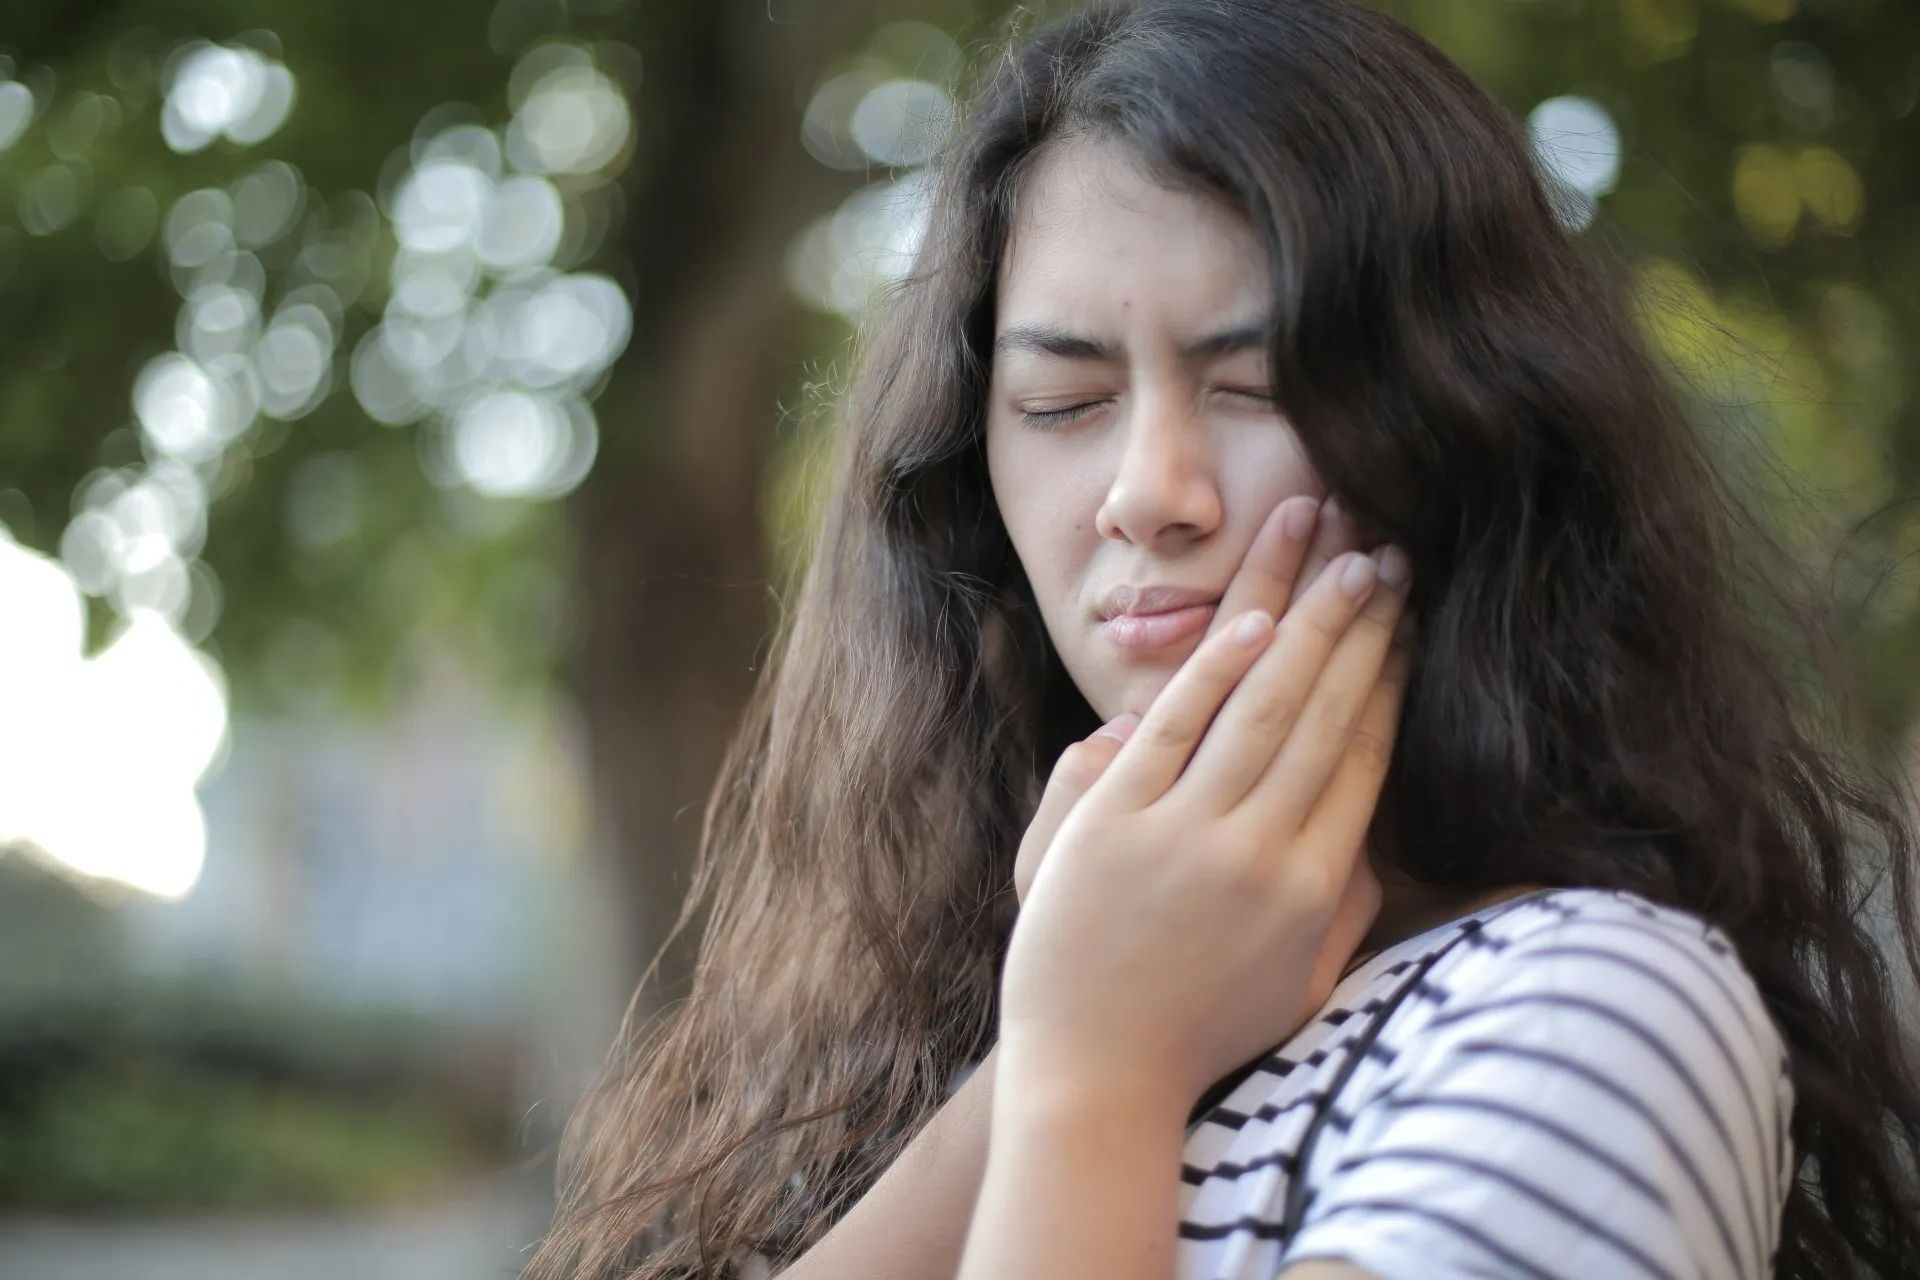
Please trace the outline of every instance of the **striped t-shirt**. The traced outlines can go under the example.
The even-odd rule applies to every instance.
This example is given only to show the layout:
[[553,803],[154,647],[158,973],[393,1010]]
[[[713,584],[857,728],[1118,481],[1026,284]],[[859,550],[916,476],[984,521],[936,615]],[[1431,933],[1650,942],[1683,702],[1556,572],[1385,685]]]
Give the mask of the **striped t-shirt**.
[[[1770,1275],[1793,1161],[1788,1127],[1794,1100],[1783,1043],[1727,938],[1691,914],[1620,891],[1565,887],[1502,900],[1389,946],[1356,966],[1293,1038],[1211,1088],[1193,1110],[1180,1165],[1175,1280],[1271,1280],[1295,1260],[1341,1257],[1384,1280],[1685,1278],[1754,1280]],[[1356,1042],[1368,1045],[1342,1086],[1309,1156],[1300,1229],[1280,1238],[1300,1145]],[[1369,1040],[1373,1015],[1409,980],[1414,985]],[[749,1256],[741,1280],[766,1280],[772,1270],[761,1255]]]
[[[1342,1258],[1384,1280],[1533,1277],[1757,1278],[1770,1275],[1793,1161],[1788,1127],[1794,1099],[1782,1040],[1726,936],[1693,915],[1621,891],[1564,887],[1501,901],[1384,948],[1345,976],[1322,1009],[1287,1042],[1202,1097],[1184,1144],[1175,1275],[1180,1280],[1270,1280],[1296,1259]],[[1451,941],[1381,1026],[1340,1090],[1308,1156],[1298,1231],[1280,1238],[1300,1146],[1333,1081],[1385,1001]]]

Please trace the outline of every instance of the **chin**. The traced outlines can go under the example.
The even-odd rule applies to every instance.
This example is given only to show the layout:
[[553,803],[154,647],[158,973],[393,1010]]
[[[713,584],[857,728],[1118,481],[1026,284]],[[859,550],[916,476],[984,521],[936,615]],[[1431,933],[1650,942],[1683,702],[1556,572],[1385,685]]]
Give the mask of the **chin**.
[[1142,672],[1118,683],[1116,695],[1111,700],[1113,709],[1104,713],[1104,718],[1109,720],[1116,716],[1129,712],[1144,716],[1153,701],[1169,682],[1172,672]]

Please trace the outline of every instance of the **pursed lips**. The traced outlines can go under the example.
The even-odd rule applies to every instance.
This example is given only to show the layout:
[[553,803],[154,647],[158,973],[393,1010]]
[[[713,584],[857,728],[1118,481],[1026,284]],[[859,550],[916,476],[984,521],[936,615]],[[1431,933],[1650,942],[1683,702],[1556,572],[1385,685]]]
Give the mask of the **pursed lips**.
[[1219,606],[1220,595],[1199,589],[1160,585],[1143,587],[1123,586],[1108,594],[1102,608],[1100,630],[1111,643],[1127,651],[1146,652],[1170,647],[1204,631]]

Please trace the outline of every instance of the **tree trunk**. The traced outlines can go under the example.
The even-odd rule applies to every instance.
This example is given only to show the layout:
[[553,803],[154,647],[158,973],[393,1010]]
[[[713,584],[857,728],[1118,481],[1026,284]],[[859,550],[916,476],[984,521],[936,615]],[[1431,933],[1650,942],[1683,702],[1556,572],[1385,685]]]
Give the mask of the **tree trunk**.
[[[771,625],[759,493],[783,391],[796,383],[800,310],[783,279],[784,252],[807,219],[832,209],[859,179],[819,166],[800,145],[800,114],[827,57],[857,42],[872,12],[863,0],[802,18],[771,17],[763,5],[649,5],[637,42],[646,65],[645,86],[636,108],[639,147],[627,182],[626,258],[634,268],[635,336],[600,405],[602,455],[577,496],[578,579],[587,612],[572,679],[587,731],[597,855],[607,860],[626,937],[622,959],[634,979],[660,946],[687,892],[704,802],[753,682],[754,652]],[[642,1015],[684,994],[692,957],[691,936],[661,958],[660,979],[641,994]]]

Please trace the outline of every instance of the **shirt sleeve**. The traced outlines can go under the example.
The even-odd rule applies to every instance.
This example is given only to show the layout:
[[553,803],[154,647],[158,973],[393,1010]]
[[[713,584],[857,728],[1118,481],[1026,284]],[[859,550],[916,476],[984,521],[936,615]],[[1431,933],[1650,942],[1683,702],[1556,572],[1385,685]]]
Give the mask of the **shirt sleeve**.
[[1443,997],[1428,1023],[1414,1031],[1376,1091],[1357,1106],[1344,1142],[1310,1163],[1308,1208],[1279,1265],[1311,1257],[1345,1259],[1384,1280],[1450,1280],[1454,1277],[1701,1277],[1756,1280],[1769,1276],[1792,1165],[1788,1127],[1794,1099],[1782,1043],[1751,980],[1722,934],[1678,912],[1574,915],[1513,940],[1474,981]]

